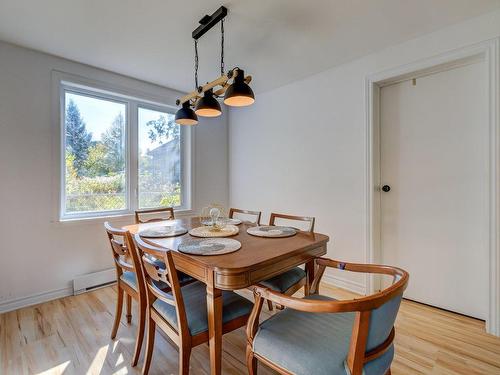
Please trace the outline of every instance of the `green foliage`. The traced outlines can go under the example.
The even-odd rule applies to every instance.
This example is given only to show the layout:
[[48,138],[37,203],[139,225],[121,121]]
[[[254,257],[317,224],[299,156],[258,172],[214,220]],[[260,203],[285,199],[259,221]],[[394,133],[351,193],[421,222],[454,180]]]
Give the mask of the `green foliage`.
[[152,142],[158,141],[161,144],[171,139],[180,139],[180,125],[176,124],[174,118],[170,115],[168,120],[164,115],[160,115],[160,117],[156,120],[147,121],[146,126],[149,127],[148,134],[149,137]]
[[180,186],[181,185],[177,184],[173,191],[169,194],[166,194],[161,200],[159,206],[172,207],[176,207],[181,205],[181,195]]
[[104,144],[99,142],[94,145],[90,147],[87,158],[84,162],[83,167],[85,171],[85,175],[88,177],[94,177],[112,174],[112,170],[106,158],[107,156],[107,150]]
[[[83,176],[79,176],[74,165],[75,156],[71,153],[66,153],[66,212],[102,211],[122,209],[126,207],[125,186],[125,173],[108,176],[97,176],[91,177]],[[97,150],[103,146],[96,145],[91,148],[89,155],[90,157]],[[98,168],[99,161],[91,168]]]
[[83,171],[83,164],[88,155],[88,151],[92,140],[92,134],[87,131],[85,123],[76,104],[70,99],[66,109],[66,150],[74,155],[74,159],[73,163],[78,175],[81,175]]
[[124,135],[125,121],[122,113],[120,112],[113,121],[111,125],[102,136],[102,144],[104,145],[106,154],[104,159],[109,169],[113,173],[119,173],[123,171],[125,166],[124,151],[124,146],[125,140]]

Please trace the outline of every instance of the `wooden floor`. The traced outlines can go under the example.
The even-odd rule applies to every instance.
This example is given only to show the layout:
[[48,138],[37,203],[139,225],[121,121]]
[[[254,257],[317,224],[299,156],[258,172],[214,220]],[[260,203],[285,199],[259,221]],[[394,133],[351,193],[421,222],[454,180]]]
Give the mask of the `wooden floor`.
[[[137,368],[131,368],[130,364],[135,338],[135,320],[128,326],[123,318],[116,341],[109,340],[115,305],[115,287],[108,287],[75,297],[69,297],[0,315],[0,374],[139,374],[142,364],[142,357]],[[483,322],[408,301],[404,301],[398,317],[396,329],[396,355],[392,370],[392,374],[500,374],[500,339],[486,334]],[[247,374],[244,362],[245,337],[243,328],[224,336],[223,342],[223,374]],[[158,334],[150,374],[176,374],[178,367],[178,353],[176,347]],[[194,349],[191,358],[191,374],[209,374],[209,346],[203,345]],[[340,298],[351,298],[353,294],[337,289],[324,287],[322,293]],[[259,365],[259,374],[274,374],[274,372]]]

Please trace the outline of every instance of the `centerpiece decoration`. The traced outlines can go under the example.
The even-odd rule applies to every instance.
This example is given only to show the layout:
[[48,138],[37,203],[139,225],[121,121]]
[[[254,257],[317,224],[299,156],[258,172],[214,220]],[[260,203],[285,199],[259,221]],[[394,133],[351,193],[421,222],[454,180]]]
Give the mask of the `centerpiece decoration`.
[[223,206],[216,204],[212,204],[203,208],[201,212],[200,219],[201,227],[191,229],[189,232],[190,235],[198,237],[226,237],[235,235],[239,233],[238,227],[229,223],[227,213]]
[[223,229],[226,225],[228,221],[227,213],[223,206],[216,204],[212,204],[203,208],[201,212],[200,221],[201,224],[208,227],[212,231],[219,231]]

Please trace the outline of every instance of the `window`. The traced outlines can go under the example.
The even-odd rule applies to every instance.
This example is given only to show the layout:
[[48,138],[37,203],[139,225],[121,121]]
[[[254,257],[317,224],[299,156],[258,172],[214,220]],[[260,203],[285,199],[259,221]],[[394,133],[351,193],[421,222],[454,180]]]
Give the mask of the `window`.
[[167,106],[115,93],[65,83],[61,84],[62,155],[61,202],[60,219],[66,219],[127,214],[138,208],[148,208],[170,206],[180,209],[189,209],[189,190],[185,171],[187,168],[185,146],[186,130],[175,123],[172,110]]

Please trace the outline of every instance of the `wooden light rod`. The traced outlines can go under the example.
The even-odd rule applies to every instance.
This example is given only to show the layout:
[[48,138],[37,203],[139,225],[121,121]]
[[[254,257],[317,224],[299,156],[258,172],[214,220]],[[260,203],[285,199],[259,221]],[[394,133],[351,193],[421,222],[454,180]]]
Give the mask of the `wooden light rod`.
[[[196,101],[203,96],[203,93],[218,86],[222,86],[214,92],[214,95],[218,96],[223,95],[226,90],[229,86],[228,82],[231,78],[235,78],[239,73],[241,69],[235,68],[227,73],[210,82],[187,94],[176,101],[176,105],[181,105],[186,102],[192,100]],[[246,76],[244,79],[245,83],[249,84],[253,78],[250,76]]]

